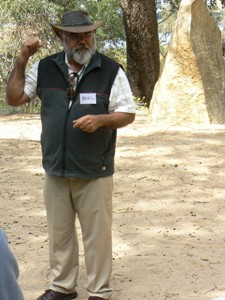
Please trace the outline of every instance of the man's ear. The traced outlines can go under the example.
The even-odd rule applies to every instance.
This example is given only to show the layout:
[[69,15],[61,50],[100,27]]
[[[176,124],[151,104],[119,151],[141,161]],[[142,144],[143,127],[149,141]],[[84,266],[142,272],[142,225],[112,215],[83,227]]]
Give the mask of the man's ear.
[[63,31],[59,31],[58,36],[60,40],[61,44],[65,43],[64,42],[64,36]]

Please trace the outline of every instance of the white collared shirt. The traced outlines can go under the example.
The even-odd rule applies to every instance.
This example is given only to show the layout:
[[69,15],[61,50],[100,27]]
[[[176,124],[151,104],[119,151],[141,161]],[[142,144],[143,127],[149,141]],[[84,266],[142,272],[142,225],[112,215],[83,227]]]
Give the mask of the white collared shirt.
[[[118,112],[131,113],[135,113],[135,105],[129,83],[125,73],[120,67],[112,87],[110,96],[109,101],[108,113]],[[26,75],[25,80],[25,86],[24,91],[28,97],[32,100],[37,96],[36,93],[38,70],[39,61],[36,61]],[[69,68],[69,74],[73,71],[66,57],[66,63]],[[79,73],[81,77],[86,66],[84,66]]]

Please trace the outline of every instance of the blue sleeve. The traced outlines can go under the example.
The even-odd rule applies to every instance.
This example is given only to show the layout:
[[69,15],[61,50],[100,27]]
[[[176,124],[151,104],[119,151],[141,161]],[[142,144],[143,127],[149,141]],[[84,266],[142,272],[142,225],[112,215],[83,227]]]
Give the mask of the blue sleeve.
[[19,275],[19,270],[17,262],[15,257],[9,247],[7,237],[5,233],[1,228],[0,230],[0,299],[9,300],[24,300],[23,295],[21,290],[17,281],[17,279]]

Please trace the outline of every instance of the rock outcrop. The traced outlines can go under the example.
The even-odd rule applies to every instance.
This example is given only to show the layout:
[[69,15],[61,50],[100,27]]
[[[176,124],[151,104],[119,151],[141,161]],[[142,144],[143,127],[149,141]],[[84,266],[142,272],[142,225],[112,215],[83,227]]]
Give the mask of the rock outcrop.
[[217,26],[215,21],[210,15],[204,0],[183,0],[180,5],[177,21],[175,23],[167,55],[162,73],[155,87],[149,110],[149,122],[154,125],[166,125],[209,124],[221,124],[225,123],[225,61],[222,54],[222,50],[221,33]]

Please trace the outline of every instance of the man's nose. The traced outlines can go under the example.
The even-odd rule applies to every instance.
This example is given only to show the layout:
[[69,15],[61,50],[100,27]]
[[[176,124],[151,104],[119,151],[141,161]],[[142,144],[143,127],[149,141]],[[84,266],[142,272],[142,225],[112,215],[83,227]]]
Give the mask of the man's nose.
[[86,44],[86,39],[85,35],[81,35],[81,33],[77,38],[79,42],[85,42]]

